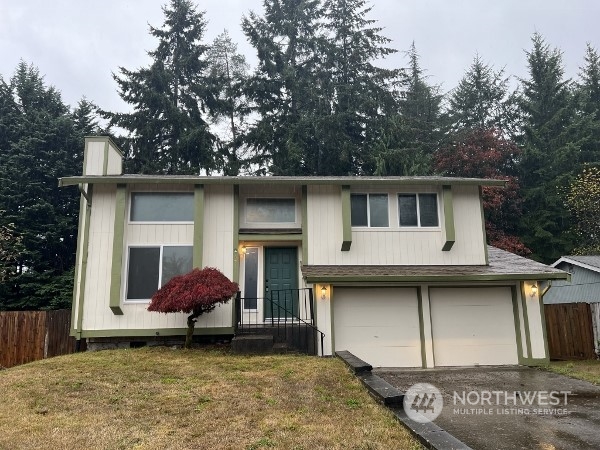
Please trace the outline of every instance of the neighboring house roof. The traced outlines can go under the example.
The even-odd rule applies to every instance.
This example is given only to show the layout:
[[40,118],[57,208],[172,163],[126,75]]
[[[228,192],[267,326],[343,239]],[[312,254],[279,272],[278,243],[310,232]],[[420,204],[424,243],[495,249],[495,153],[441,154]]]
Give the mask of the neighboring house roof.
[[349,265],[302,265],[302,272],[307,282],[342,282],[365,281],[482,281],[505,280],[540,280],[559,279],[566,280],[570,277],[568,273],[488,245],[489,265]]
[[600,255],[586,255],[582,256],[574,255],[569,255],[562,257],[551,265],[553,267],[557,267],[559,264],[564,263],[572,264],[584,268],[600,273]]
[[491,186],[505,186],[507,180],[471,178],[445,177],[386,177],[364,176],[301,176],[240,176],[236,177],[226,176],[159,175],[137,175],[126,174],[105,176],[97,175],[88,175],[59,178],[59,187],[88,183],[93,184],[217,184],[224,185],[264,184],[269,183],[295,185],[301,184],[330,185],[466,185]]

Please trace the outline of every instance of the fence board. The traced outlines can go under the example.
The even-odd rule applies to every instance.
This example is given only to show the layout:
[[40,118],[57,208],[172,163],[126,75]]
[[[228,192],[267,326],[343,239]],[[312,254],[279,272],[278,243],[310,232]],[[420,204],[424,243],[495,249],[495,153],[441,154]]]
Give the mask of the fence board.
[[545,311],[550,358],[559,360],[580,359],[595,359],[594,336],[591,308],[588,303],[565,303],[563,304],[548,304],[544,305]]
[[69,336],[70,324],[70,310],[60,310],[58,311],[20,311],[0,312],[0,367],[6,368],[49,357],[73,352],[75,347],[75,339]]

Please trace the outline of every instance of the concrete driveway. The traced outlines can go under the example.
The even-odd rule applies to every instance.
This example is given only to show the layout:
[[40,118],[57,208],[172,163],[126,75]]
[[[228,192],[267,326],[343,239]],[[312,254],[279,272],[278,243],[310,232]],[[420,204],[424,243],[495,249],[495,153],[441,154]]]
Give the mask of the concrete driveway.
[[418,369],[377,369],[372,371],[403,392],[415,383],[430,383],[439,389],[443,396],[444,404],[441,414],[433,422],[474,449],[600,449],[600,388],[586,382],[541,370],[523,367],[490,367],[486,368]]

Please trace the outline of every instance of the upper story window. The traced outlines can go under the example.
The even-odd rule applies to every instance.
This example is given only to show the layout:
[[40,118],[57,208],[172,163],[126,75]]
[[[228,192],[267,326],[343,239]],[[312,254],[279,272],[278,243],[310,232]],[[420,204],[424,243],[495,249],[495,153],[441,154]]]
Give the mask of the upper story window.
[[167,192],[163,193],[147,192],[132,192],[131,197],[130,221],[135,222],[193,222],[194,218],[194,195],[190,192]]
[[163,286],[174,276],[186,274],[192,270],[192,246],[149,246],[145,247],[130,247],[128,257],[127,289],[126,300],[149,300],[159,288]]
[[247,198],[246,203],[245,218],[247,223],[263,223],[292,224],[296,223],[296,202],[294,198]]
[[421,193],[417,194],[398,194],[399,227],[438,227],[439,225],[437,194],[433,193]]
[[388,194],[351,194],[351,225],[355,227],[389,227],[388,202]]

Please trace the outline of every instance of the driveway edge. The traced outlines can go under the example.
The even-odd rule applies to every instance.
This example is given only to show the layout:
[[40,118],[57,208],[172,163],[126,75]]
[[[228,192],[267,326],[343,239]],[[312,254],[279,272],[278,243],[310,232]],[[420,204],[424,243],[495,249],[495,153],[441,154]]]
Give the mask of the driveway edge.
[[455,437],[432,422],[422,423],[414,421],[407,417],[403,407],[404,393],[397,389],[377,375],[371,372],[372,366],[357,357],[348,351],[337,351],[335,355],[342,360],[367,389],[374,398],[388,408],[400,422],[404,424],[415,438],[425,447],[432,450],[473,450]]

